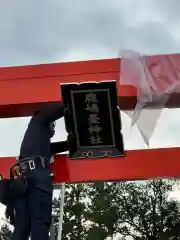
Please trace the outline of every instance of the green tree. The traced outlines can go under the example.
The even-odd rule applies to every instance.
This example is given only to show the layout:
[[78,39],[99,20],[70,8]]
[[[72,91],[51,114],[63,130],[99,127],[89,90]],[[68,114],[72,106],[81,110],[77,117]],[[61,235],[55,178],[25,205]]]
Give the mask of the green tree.
[[[83,239],[86,233],[85,222],[85,218],[84,214],[85,210],[85,201],[87,196],[86,191],[86,184],[67,184],[66,186],[65,201],[64,211],[63,222],[63,234],[62,239],[67,240],[72,239],[70,240]],[[59,216],[59,205],[60,199],[54,199],[53,210],[56,216]],[[54,222],[55,230],[55,234],[57,237],[58,218],[59,217],[55,217]]]
[[[88,192],[89,200],[88,207],[86,213],[86,220],[91,222],[90,227],[88,233],[88,239],[95,239],[101,240],[105,239],[108,237],[114,238],[112,237],[117,233],[118,227],[119,211],[119,207],[117,203],[116,202],[115,198],[119,193],[119,187],[118,189],[119,183],[117,182],[108,182],[102,183],[104,182],[98,182],[100,183],[96,183],[89,185]],[[93,237],[94,234],[94,238]]]
[[0,240],[11,240],[12,238],[12,232],[8,226],[9,225],[5,224],[1,226],[0,236]]
[[125,237],[130,236],[135,240],[163,240],[180,239],[180,229],[179,225],[180,217],[180,213],[179,202],[173,201],[168,201],[168,194],[171,189],[175,181],[163,180],[153,180],[151,181],[146,181],[142,184],[138,184],[134,182],[125,182],[119,184],[119,194],[115,196],[115,201],[119,206],[119,224],[118,231]]
[[[67,185],[65,200],[65,205],[63,229],[63,240],[73,239],[74,240],[105,240],[108,236],[111,240],[117,233],[121,234],[120,240],[124,240],[130,237],[134,240],[176,240],[180,239],[180,210],[178,201],[168,201],[168,193],[172,188],[174,181],[162,180],[154,180],[150,181],[144,181],[139,183],[135,182],[102,182],[87,184],[77,184]],[[55,200],[54,205],[54,209],[57,213],[59,210],[59,201]],[[55,225],[57,228],[57,218]]]

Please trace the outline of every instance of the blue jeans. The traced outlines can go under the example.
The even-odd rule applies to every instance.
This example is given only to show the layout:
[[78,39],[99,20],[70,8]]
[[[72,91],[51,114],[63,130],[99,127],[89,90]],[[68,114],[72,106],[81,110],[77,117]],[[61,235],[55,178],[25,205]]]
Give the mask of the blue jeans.
[[53,188],[52,181],[49,175],[49,169],[37,169],[27,174],[27,192],[25,196],[21,198],[17,198],[14,202],[14,207],[16,214],[15,223],[15,227],[12,240],[27,240],[30,235],[32,240],[40,240],[38,239],[49,240],[49,229],[51,225],[52,203],[52,196]]

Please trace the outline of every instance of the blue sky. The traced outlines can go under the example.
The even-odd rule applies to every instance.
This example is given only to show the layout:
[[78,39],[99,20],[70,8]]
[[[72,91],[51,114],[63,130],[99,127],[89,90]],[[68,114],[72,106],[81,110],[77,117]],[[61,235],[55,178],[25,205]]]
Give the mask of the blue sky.
[[[65,0],[18,0],[14,1],[8,0],[0,0],[0,66],[10,66],[70,61],[107,58],[119,57],[120,51],[124,48],[147,54],[155,54],[180,53],[180,13],[179,15],[180,4],[179,0],[115,0],[79,0],[75,1]],[[164,110],[159,120],[152,138],[149,146],[155,148],[162,147],[180,146],[180,116],[178,108],[177,110]],[[23,119],[14,119],[0,120],[0,156],[13,156],[18,155],[21,141],[29,120],[29,118]],[[136,127],[131,130],[130,123],[130,119],[123,113],[123,130],[126,149],[133,149],[146,147]],[[57,124],[56,140],[66,139],[66,134],[63,119],[60,119]]]

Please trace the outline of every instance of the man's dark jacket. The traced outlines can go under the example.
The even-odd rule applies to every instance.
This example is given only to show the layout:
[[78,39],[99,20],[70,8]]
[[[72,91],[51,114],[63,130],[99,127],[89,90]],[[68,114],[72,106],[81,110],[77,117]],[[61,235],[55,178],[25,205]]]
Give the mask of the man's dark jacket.
[[[50,129],[49,124],[64,116],[64,108],[63,104],[59,102],[55,104],[49,109],[45,111],[40,112],[32,117],[29,124],[23,139],[20,150],[20,159],[33,156],[41,156],[47,159],[49,164],[52,155],[59,152],[63,152],[68,150],[67,141],[59,142],[55,143],[51,143],[52,134]],[[52,191],[52,186],[50,182],[47,178],[47,172],[40,169],[37,171],[32,171],[29,175],[28,179],[34,179],[36,182],[36,186],[46,191]]]
[[[50,162],[51,156],[57,153],[66,151],[68,150],[67,141],[52,143],[51,142],[52,133],[49,126],[51,123],[64,116],[64,108],[61,102],[54,104],[51,108],[41,112],[39,112],[32,117],[30,121],[22,142],[20,150],[20,157],[19,161],[24,158],[34,156],[41,156],[45,158]],[[40,169],[40,170],[31,172],[28,177],[30,181],[36,182],[36,186],[42,189],[51,193],[52,191],[52,183],[48,179],[47,172]],[[10,201],[7,205],[6,212],[6,217],[10,219],[11,223],[14,224],[14,208]]]
[[23,158],[34,156],[41,156],[45,158],[46,158],[49,162],[52,155],[59,152],[67,151],[67,143],[66,141],[57,143],[51,143],[51,133],[50,129],[49,124],[63,117],[64,115],[64,109],[63,104],[59,102],[55,104],[51,107],[52,108],[45,111],[39,112],[38,114],[34,115],[30,121],[22,142],[20,150],[20,157]]

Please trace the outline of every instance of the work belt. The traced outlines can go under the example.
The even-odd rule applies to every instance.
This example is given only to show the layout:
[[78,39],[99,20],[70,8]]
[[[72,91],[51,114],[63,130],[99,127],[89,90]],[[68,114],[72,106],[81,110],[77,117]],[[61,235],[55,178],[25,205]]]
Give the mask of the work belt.
[[48,168],[49,164],[48,165],[48,160],[46,158],[39,156],[32,156],[34,157],[30,157],[22,159],[21,160],[21,161],[12,166],[11,170],[10,171],[11,178],[15,179],[16,178],[21,176],[35,169],[40,168]]
[[[21,160],[21,161],[12,166],[11,170],[10,171],[10,176],[11,180],[12,180],[10,185],[11,189],[11,196],[12,198],[16,198],[23,197],[26,193],[26,189],[28,188],[27,179],[27,173],[32,171],[36,169],[48,168],[49,166],[49,161],[46,159],[40,156],[32,156],[34,157],[30,157],[22,159]],[[50,175],[53,178],[54,175],[51,172]]]

